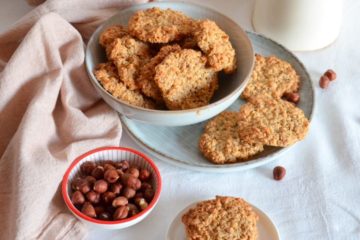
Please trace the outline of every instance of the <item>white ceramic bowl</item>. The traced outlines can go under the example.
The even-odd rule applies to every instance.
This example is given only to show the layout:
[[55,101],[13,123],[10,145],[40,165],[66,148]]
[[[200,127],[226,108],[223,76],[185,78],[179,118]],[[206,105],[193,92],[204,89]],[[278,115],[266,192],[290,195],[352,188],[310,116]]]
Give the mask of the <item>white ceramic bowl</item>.
[[[133,149],[120,147],[103,147],[88,152],[76,158],[67,170],[64,175],[62,183],[62,196],[69,210],[79,219],[89,225],[106,229],[122,229],[133,225],[141,221],[148,216],[158,202],[162,186],[162,182],[159,170],[158,169],[152,160],[143,154]],[[92,218],[85,215],[72,204],[70,196],[72,191],[71,188],[71,184],[72,180],[79,176],[79,171],[81,164],[87,161],[101,162],[106,160],[117,161],[128,160],[131,165],[135,165],[150,171],[152,178],[151,183],[155,192],[155,195],[147,208],[139,213],[129,218],[113,221],[106,221]]]
[[[86,66],[91,82],[102,97],[112,108],[129,118],[152,124],[167,126],[179,126],[188,125],[204,121],[218,114],[227,108],[238,98],[248,82],[254,63],[254,52],[250,41],[242,28],[229,18],[222,14],[214,10],[201,6],[187,3],[175,2],[155,2],[147,4],[136,5],[121,11],[117,14],[109,19],[94,32],[88,43],[86,50]],[[98,63],[106,62],[105,50],[98,44],[99,34],[108,27],[117,24],[127,25],[128,19],[137,11],[151,7],[168,8],[182,12],[195,19],[210,19],[214,21],[228,34],[237,54],[237,71],[233,74],[229,75],[221,74],[220,77],[219,88],[216,92],[210,104],[203,107],[187,110],[153,110],[136,107],[115,98],[105,90],[96,79],[93,72]]]

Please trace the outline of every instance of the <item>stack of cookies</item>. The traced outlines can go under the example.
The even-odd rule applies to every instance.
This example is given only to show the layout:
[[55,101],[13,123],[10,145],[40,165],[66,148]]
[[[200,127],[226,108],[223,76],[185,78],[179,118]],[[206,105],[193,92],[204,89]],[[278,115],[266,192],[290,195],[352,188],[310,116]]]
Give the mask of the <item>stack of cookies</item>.
[[215,22],[208,20],[194,20],[179,12],[167,9],[152,8],[136,12],[130,19],[127,27],[119,25],[109,27],[101,33],[99,40],[100,45],[104,47],[108,59],[107,63],[99,64],[94,73],[101,85],[111,94],[118,99],[132,105],[145,108],[179,110],[197,108],[208,104],[218,88],[218,72],[222,71],[227,74],[233,73],[236,69],[236,55],[228,35],[219,28]]
[[214,199],[200,202],[193,208],[192,208],[182,216],[182,222],[184,223],[188,240],[196,240],[203,239],[209,240],[213,239],[240,240],[256,240],[258,235],[257,224],[258,217],[251,207],[247,202],[240,198],[220,196],[218,196]]
[[300,78],[290,64],[274,56],[266,57],[260,55],[256,55],[256,60],[251,79],[242,94],[242,98],[246,100],[246,104],[242,105],[239,112],[224,112],[219,115],[208,122],[202,135],[199,142],[199,149],[208,160],[217,164],[231,163],[248,160],[255,155],[263,151],[265,146],[282,147],[287,147],[305,138],[309,127],[309,122],[301,109],[296,107],[294,103],[291,103],[282,99],[285,94],[298,92],[300,84]]

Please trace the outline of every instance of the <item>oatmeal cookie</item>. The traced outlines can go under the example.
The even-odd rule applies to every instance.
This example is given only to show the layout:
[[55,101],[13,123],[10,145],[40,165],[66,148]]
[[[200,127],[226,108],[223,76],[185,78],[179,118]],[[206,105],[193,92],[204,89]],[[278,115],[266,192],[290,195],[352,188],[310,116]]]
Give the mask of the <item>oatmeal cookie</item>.
[[156,56],[151,59],[141,70],[139,76],[137,80],[137,83],[144,95],[153,99],[158,103],[160,104],[164,103],[163,97],[162,96],[160,90],[154,81],[155,71],[155,67],[162,62],[164,58],[170,54],[171,52],[180,51],[181,49],[179,45],[169,45],[162,47]]
[[238,124],[238,112],[223,112],[208,122],[205,128],[204,132],[201,136],[199,142],[199,148],[206,158],[212,162],[217,164],[232,163],[246,160],[250,157],[262,151],[263,151],[263,144],[259,143],[248,143],[241,140],[238,133],[239,129]]
[[136,12],[130,19],[128,25],[129,31],[132,36],[136,37],[141,40],[146,42],[157,43],[166,43],[177,40],[191,33],[193,27],[193,23],[192,19],[184,15],[183,13],[169,9],[164,10],[159,8],[151,8],[145,10]]
[[117,73],[116,68],[113,64],[108,62],[109,63],[103,63],[98,65],[94,73],[97,79],[101,84],[104,88],[107,91],[111,94],[116,98],[123,101],[136,106],[146,108],[155,109],[155,104],[150,100],[145,98],[139,91],[133,90],[128,89],[124,83],[119,80]]
[[256,54],[255,59],[255,66],[252,74],[251,79],[246,87],[242,93],[242,98],[248,100],[255,99],[260,97],[264,97],[281,98],[284,93],[294,92],[298,91],[300,83],[300,79],[296,72],[293,68],[289,63],[278,58],[274,56],[265,57],[260,55]]
[[218,80],[217,73],[212,69],[206,67],[206,58],[202,56],[201,52],[189,49],[183,49],[183,50],[170,53],[155,69],[155,75],[154,80],[161,92],[167,107],[172,110],[183,109],[189,109],[203,106],[208,104],[218,86]]
[[228,36],[225,32],[220,29],[216,23],[210,20],[204,20],[197,23],[194,34],[197,44],[200,48],[207,56],[209,65],[214,68],[215,71],[219,71],[224,70],[225,73],[233,73],[236,69],[236,55]]
[[221,240],[256,240],[258,236],[258,232],[257,225],[258,217],[249,204],[244,200],[240,198],[220,196],[216,196],[216,199],[199,202],[195,207],[187,211],[182,217],[182,222],[184,223],[188,240],[214,240],[212,239]]
[[99,40],[99,44],[105,48],[110,44],[117,38],[120,38],[125,36],[128,35],[128,32],[126,27],[119,25],[113,25],[115,26],[111,26],[104,30],[100,35]]
[[109,46],[108,51],[108,58],[114,63],[117,68],[120,79],[130,90],[134,90],[138,89],[136,82],[136,78],[138,77],[140,68],[149,61],[151,57],[150,53],[150,49],[147,44],[133,38],[129,36],[123,36],[125,37],[115,39]]
[[238,119],[239,131],[240,138],[248,142],[258,142],[266,145],[280,147],[285,147],[293,144],[305,138],[309,128],[309,122],[302,110],[296,107],[292,104],[286,101],[280,99],[278,100],[268,98],[264,99],[260,99],[253,101],[241,106]]

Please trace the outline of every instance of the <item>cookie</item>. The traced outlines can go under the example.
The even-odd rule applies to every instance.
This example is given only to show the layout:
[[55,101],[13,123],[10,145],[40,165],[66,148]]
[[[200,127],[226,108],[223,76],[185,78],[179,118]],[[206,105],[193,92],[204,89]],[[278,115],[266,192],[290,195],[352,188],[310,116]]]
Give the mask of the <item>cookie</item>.
[[125,36],[128,35],[128,32],[126,27],[119,25],[115,25],[109,27],[102,32],[99,37],[99,44],[105,48],[110,44],[117,38],[120,38]]
[[124,83],[119,80],[117,73],[116,67],[111,63],[103,63],[99,64],[94,72],[94,74],[105,90],[112,94],[116,98],[129,104],[145,108],[154,109],[156,104],[150,100],[145,98],[139,91],[133,90],[128,89]]
[[282,147],[290,146],[296,142],[304,139],[309,129],[309,122],[302,110],[290,103],[281,99],[277,100],[268,98],[270,99],[259,99],[245,104],[240,108],[238,120],[240,138],[248,142],[256,142],[271,146]]
[[139,76],[137,80],[137,83],[144,95],[153,99],[158,103],[160,104],[164,103],[163,97],[162,96],[160,90],[154,81],[155,72],[155,68],[158,64],[162,62],[164,58],[170,54],[172,52],[178,51],[181,50],[180,46],[178,45],[168,45],[161,48],[156,56],[151,59],[141,70]]
[[218,86],[218,80],[217,73],[212,69],[206,67],[206,58],[202,56],[201,52],[189,49],[183,49],[183,50],[170,53],[155,69],[155,74],[154,81],[159,88],[163,97],[167,107],[172,110],[188,109],[200,107],[208,104]]
[[239,129],[238,124],[238,112],[223,112],[208,122],[205,128],[204,132],[201,136],[199,142],[199,149],[208,160],[212,162],[217,164],[232,163],[246,160],[250,157],[264,150],[263,144],[259,143],[249,143],[245,142],[240,138],[238,133]]
[[183,13],[169,9],[164,10],[159,8],[152,8],[136,12],[130,19],[128,25],[129,31],[131,35],[143,41],[153,43],[167,43],[173,41],[178,40],[187,35],[189,35],[193,27],[192,23],[193,23],[192,19],[184,15]]
[[133,38],[129,36],[125,36],[121,38],[116,38],[109,46],[107,53],[110,60],[114,63],[117,68],[120,79],[130,90],[134,90],[138,89],[136,82],[141,67],[147,63],[151,58],[149,45]]
[[200,49],[207,55],[209,65],[214,68],[215,71],[219,71],[224,70],[225,73],[233,73],[236,69],[236,55],[228,36],[225,32],[221,30],[215,22],[210,20],[204,20],[197,23],[194,33],[194,36]]
[[279,99],[283,96],[284,93],[294,92],[298,91],[300,83],[300,79],[296,72],[293,68],[289,63],[278,58],[274,56],[265,57],[260,55],[256,54],[255,59],[255,64],[251,79],[246,87],[242,93],[242,98],[249,100],[259,98],[269,97]]
[[231,197],[217,196],[216,199],[199,202],[195,207],[187,211],[182,217],[182,221],[185,226],[187,238],[189,240],[210,240],[214,239],[221,240],[256,240],[258,236],[258,232],[257,225],[258,217],[249,204],[244,200],[240,198]]

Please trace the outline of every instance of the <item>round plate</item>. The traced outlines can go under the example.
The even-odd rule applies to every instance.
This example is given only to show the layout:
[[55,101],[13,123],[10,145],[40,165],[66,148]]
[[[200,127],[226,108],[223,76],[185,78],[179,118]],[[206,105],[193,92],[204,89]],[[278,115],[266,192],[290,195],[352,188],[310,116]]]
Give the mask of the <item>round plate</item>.
[[[146,150],[149,154],[169,163],[185,168],[194,170],[212,172],[226,172],[243,170],[260,166],[268,163],[275,159],[287,151],[290,147],[284,148],[270,147],[266,147],[264,151],[256,155],[249,161],[230,164],[219,165],[213,164],[205,159],[201,154],[198,148],[198,142],[204,126],[206,122],[188,126],[176,127],[168,127],[145,124],[134,120],[130,120],[122,116],[121,118],[125,129],[133,140]],[[298,105],[304,112],[306,117],[310,120],[313,112],[314,104],[314,89],[310,77],[303,64],[289,51],[279,44],[263,36],[253,33],[248,33],[248,36],[252,42],[255,52],[265,56],[274,55],[290,63],[294,68],[301,79],[300,94],[301,99]],[[243,100],[239,99],[232,104],[228,110],[238,111],[240,106],[245,103]]]
[[[280,240],[280,236],[276,227],[269,217],[262,211],[256,207],[252,205],[251,205],[254,211],[259,217],[259,219],[257,225],[259,233],[258,240]],[[168,230],[167,236],[167,240],[186,240],[186,236],[185,227],[181,220],[183,214],[185,214],[190,208],[195,207],[196,203],[193,203],[180,212],[175,218],[171,224]]]

